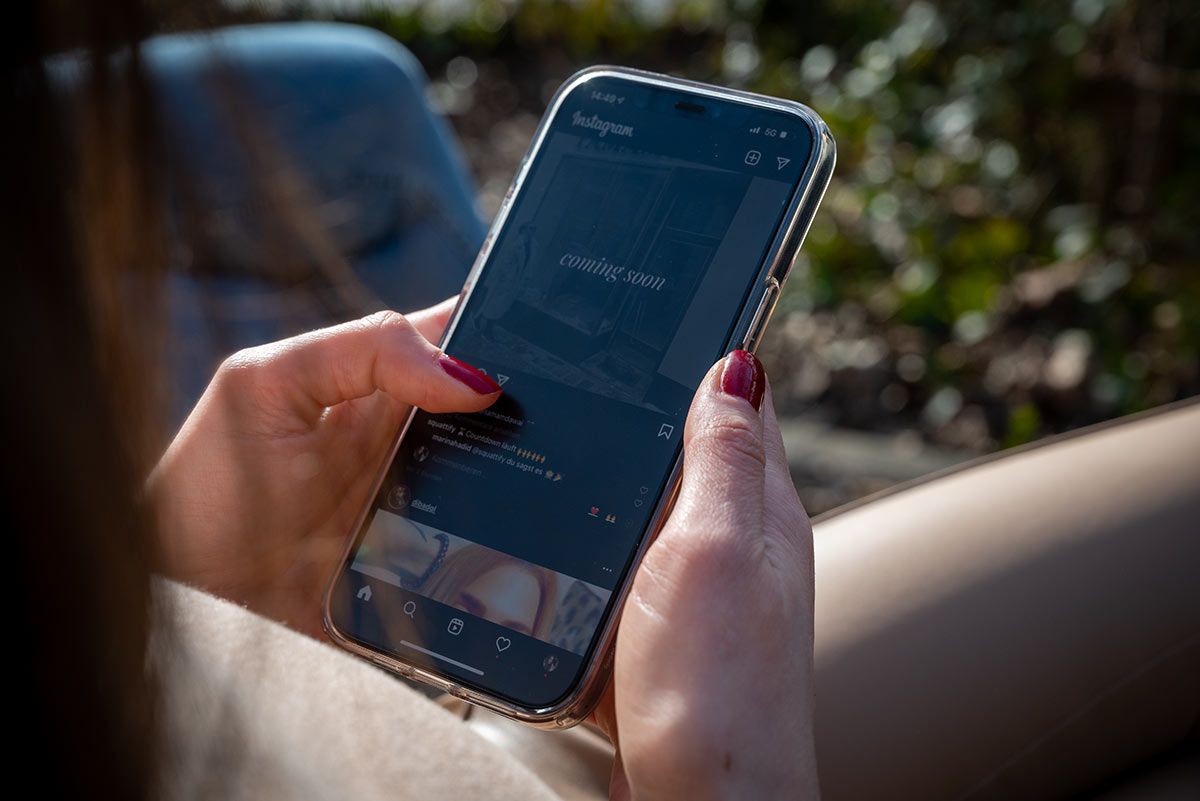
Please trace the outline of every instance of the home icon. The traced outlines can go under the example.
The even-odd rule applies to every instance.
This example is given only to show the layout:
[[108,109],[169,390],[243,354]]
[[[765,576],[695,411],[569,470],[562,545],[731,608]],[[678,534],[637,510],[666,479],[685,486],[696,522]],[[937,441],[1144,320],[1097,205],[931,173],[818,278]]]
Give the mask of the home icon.
[[357,598],[364,601],[370,601],[372,595],[372,591],[369,585],[364,585],[357,593]]

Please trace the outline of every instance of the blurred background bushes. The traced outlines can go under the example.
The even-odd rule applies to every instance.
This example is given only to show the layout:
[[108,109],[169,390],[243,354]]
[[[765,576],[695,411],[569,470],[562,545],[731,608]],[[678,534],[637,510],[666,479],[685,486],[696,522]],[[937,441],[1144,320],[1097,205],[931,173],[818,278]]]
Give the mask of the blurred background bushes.
[[494,214],[551,93],[572,71],[597,62],[620,63],[801,100],[827,119],[839,146],[838,170],[781,302],[764,351],[781,412],[840,428],[898,434],[956,452],[981,453],[1198,394],[1200,382],[1200,4],[1098,0],[945,3],[836,0],[815,3],[693,0],[643,0],[366,2],[326,1],[259,5],[250,17],[340,19],[376,27],[408,45],[430,72],[430,97],[455,126],[481,190],[481,213]]

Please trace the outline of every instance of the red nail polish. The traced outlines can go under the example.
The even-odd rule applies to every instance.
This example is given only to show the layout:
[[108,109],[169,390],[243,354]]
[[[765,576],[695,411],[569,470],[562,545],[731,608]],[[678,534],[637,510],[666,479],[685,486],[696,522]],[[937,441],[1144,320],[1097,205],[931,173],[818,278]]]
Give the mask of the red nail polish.
[[761,362],[752,354],[743,350],[734,350],[726,358],[721,380],[721,388],[725,393],[740,397],[751,403],[756,410],[760,408],[766,385],[765,375]]
[[439,355],[438,363],[448,375],[464,384],[474,391],[480,394],[491,394],[501,391],[501,387],[483,372],[472,366],[460,360],[446,354]]

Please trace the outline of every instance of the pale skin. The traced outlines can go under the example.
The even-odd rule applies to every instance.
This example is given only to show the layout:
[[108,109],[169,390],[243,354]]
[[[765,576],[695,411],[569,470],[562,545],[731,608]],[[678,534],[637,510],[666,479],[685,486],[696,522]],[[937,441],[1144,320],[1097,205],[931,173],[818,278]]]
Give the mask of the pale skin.
[[[685,465],[680,497],[666,527],[645,554],[621,617],[614,670],[604,698],[591,717],[618,747],[610,794],[617,799],[818,798],[812,728],[813,577],[811,527],[792,486],[769,390],[759,411],[746,399],[721,391],[723,359],[705,377],[692,404],[684,435]],[[453,307],[453,299],[405,317],[389,312],[235,354],[223,364],[151,477],[149,487],[160,511],[165,549],[174,578],[195,584],[319,638],[321,593],[368,498],[398,426],[411,404],[432,412],[477,411],[493,403],[500,393],[481,394],[440,369],[437,342]]]

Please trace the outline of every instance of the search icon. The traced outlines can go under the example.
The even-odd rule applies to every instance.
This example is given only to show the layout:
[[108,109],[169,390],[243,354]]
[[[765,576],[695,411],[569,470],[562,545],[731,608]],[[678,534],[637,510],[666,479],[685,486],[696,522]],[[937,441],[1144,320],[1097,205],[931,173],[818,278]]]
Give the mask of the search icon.
[[412,619],[413,619],[417,607],[415,601],[409,601],[404,604],[403,609],[403,613]]

